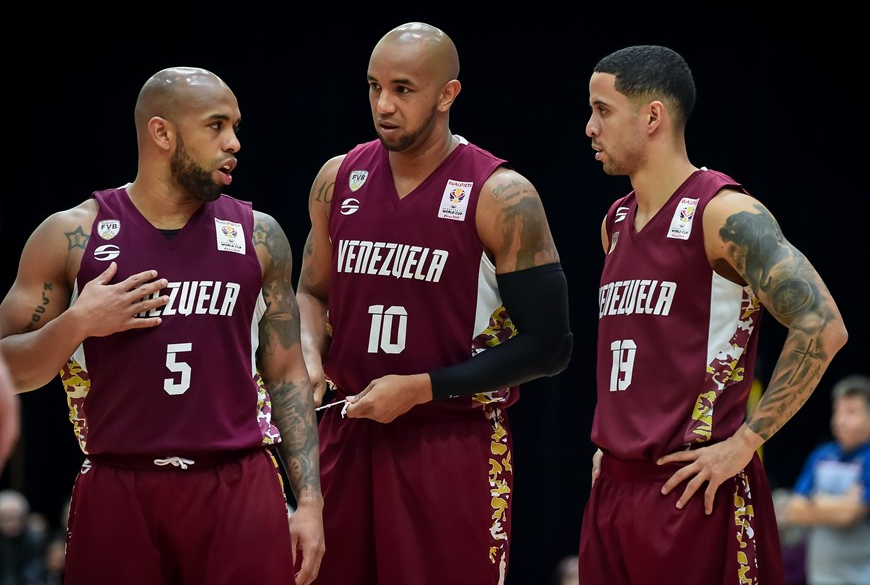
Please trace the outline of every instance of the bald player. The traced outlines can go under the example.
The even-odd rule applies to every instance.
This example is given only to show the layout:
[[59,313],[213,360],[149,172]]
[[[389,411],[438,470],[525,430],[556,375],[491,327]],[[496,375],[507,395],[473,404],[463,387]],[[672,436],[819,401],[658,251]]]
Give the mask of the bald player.
[[[121,187],[94,192],[83,203],[45,218],[26,242],[14,284],[0,306],[0,342],[19,392],[41,388],[60,372],[76,436],[86,458],[75,481],[69,516],[65,584],[121,583],[125,585],[236,585],[241,582],[281,585],[307,585],[316,578],[324,548],[317,434],[311,387],[301,351],[298,309],[291,284],[291,254],[286,236],[274,218],[253,210],[251,204],[222,193],[231,183],[240,147],[237,132],[241,116],[235,95],[219,77],[201,68],[173,67],[154,74],[142,87],[134,110],[139,154],[136,180]],[[298,505],[291,517],[275,452],[286,470]]]
[[519,397],[518,384],[564,371],[572,350],[566,282],[540,197],[532,183],[502,160],[451,131],[448,115],[461,89],[457,49],[444,31],[424,23],[407,23],[388,32],[375,46],[368,65],[369,100],[377,138],[325,162],[314,180],[309,201],[311,228],[306,244],[298,289],[304,352],[318,405],[345,402],[345,408],[325,408],[319,421],[325,533],[328,546],[317,585],[495,585],[504,582],[508,566],[513,494],[512,437],[507,410]]

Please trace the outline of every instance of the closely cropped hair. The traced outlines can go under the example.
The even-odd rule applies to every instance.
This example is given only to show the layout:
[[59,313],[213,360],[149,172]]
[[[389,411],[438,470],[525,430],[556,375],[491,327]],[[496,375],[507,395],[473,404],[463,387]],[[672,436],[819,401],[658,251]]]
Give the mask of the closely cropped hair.
[[696,90],[692,73],[688,65],[681,55],[667,47],[655,45],[637,45],[618,50],[602,58],[594,67],[593,72],[611,74],[615,75],[615,89],[632,100],[639,98],[646,98],[662,100],[671,108],[675,125],[684,130],[696,103]]
[[870,405],[870,377],[862,375],[851,375],[843,378],[836,383],[832,390],[832,398],[835,399],[842,397],[853,396],[862,396],[869,407]]

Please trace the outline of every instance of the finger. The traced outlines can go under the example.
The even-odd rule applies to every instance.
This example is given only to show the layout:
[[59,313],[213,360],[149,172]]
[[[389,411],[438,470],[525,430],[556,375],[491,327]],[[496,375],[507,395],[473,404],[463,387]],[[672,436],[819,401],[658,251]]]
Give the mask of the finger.
[[705,491],[704,497],[705,513],[708,515],[712,514],[714,505],[717,487],[710,484]]
[[688,502],[698,489],[703,481],[699,476],[696,476],[688,482],[682,494],[676,504],[677,509],[683,509]]
[[307,585],[313,581],[312,561],[303,555],[302,562],[299,570],[296,575],[295,581],[296,585]]
[[104,284],[110,282],[112,278],[113,278],[117,271],[117,263],[112,260],[109,265],[101,274],[97,276],[94,280],[101,284]]
[[119,285],[125,288],[138,297],[146,297],[158,292],[168,286],[168,281],[165,279],[154,280],[140,284],[128,282],[129,278]]
[[[291,556],[292,566],[295,568],[297,565],[297,552],[299,537],[292,529],[291,531]],[[303,564],[304,566],[304,559]]]
[[662,487],[661,492],[664,496],[669,493],[687,478],[692,473],[686,466],[676,471],[665,483]]
[[167,295],[152,297],[149,295],[145,295],[144,297],[140,297],[136,303],[132,305],[134,311],[134,315],[145,315],[149,312],[164,306],[168,304],[169,300],[169,296]]
[[699,451],[695,450],[691,450],[689,451],[679,451],[660,457],[656,463],[660,465],[676,462],[686,462],[695,461],[699,455]]
[[159,317],[151,317],[149,318],[133,318],[130,323],[127,329],[140,329],[154,327],[162,323],[162,319]]

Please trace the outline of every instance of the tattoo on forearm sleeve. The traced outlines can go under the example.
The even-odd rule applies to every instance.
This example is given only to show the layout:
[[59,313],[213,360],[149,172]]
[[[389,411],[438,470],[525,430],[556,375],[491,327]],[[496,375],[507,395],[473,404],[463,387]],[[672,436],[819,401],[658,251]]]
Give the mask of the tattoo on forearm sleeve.
[[[273,418],[282,438],[278,449],[292,488],[297,498],[310,495],[314,492],[319,492],[319,465],[317,465],[318,450],[316,418],[310,416],[311,411],[310,398],[311,390],[288,383],[267,387],[271,399],[273,412],[282,414]],[[309,397],[306,401],[305,395],[306,391]]]
[[771,381],[749,422],[750,427],[766,440],[778,431],[805,402],[817,385],[830,360],[823,343],[822,332],[834,317],[830,307],[830,297],[821,280],[806,258],[785,239],[776,221],[762,205],[756,205],[757,213],[739,212],[729,217],[718,233],[726,245],[726,251],[741,274],[757,294],[764,295],[769,312],[790,329]]

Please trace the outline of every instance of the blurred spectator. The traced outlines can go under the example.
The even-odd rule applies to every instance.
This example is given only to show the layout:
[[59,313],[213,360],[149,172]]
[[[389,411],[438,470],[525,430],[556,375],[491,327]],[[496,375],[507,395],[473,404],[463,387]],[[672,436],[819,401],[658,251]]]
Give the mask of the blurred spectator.
[[44,536],[32,530],[28,522],[30,511],[29,503],[25,496],[16,490],[8,489],[0,492],[0,585],[28,585],[37,581],[42,573],[45,544]]
[[809,527],[806,567],[808,585],[870,585],[870,520],[867,515],[870,508],[870,376],[852,375],[837,381],[832,391],[833,409],[830,425],[834,440],[821,445],[811,452],[796,483],[783,519],[785,523]]
[[563,558],[556,566],[554,577],[554,585],[579,585],[579,561],[577,555],[570,555]]
[[37,579],[27,585],[62,585],[64,581],[65,563],[65,556],[66,542],[64,537],[58,534],[49,540],[45,550],[41,573]]

